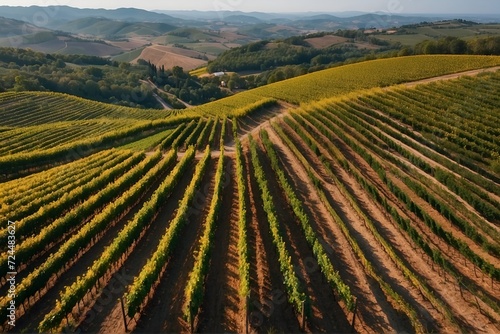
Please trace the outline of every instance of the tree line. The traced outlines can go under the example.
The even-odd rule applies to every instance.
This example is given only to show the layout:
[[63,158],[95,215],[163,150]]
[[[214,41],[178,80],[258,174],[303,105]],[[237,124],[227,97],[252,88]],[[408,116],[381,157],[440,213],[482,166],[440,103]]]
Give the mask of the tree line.
[[148,61],[140,60],[139,63],[147,65],[149,78],[166,92],[174,95],[181,100],[193,105],[198,105],[213,101],[227,96],[231,94],[229,91],[225,90],[221,87],[221,79],[214,77],[207,77],[199,78],[195,76],[191,76],[189,73],[184,71],[182,67],[175,66],[171,69],[167,69],[163,66],[158,66]]
[[133,107],[160,108],[148,87],[140,83],[140,79],[146,78],[148,69],[144,66],[118,62],[95,56],[47,54],[30,50],[11,48],[0,48],[0,66],[6,70],[0,82],[0,92],[9,91],[50,91],[64,93],[98,101]]
[[[221,71],[267,71],[275,69],[279,67],[290,65],[301,65],[308,70],[319,66],[346,61],[348,59],[362,57],[375,51],[361,48],[354,44],[354,39],[348,41],[348,42],[324,48],[314,48],[307,43],[306,39],[312,36],[295,36],[284,40],[272,42],[270,41],[260,41],[226,51],[217,58],[209,63],[207,69],[211,73]],[[383,52],[388,50],[395,49],[396,46],[389,43],[380,42],[376,39],[372,38],[369,42],[380,47],[375,52]]]
[[426,40],[416,45],[413,50],[413,54],[460,54],[483,55],[500,55],[500,36],[492,36],[494,37],[479,38],[468,40],[455,37],[447,37],[436,40]]
[[[222,77],[230,90],[239,89],[250,89],[339,65],[379,58],[426,54],[459,54],[482,55],[500,55],[500,37],[491,37],[466,40],[455,37],[445,37],[438,40],[426,40],[413,47],[405,46],[399,43],[393,43],[365,34],[363,29],[356,30],[339,30],[333,34],[337,36],[347,38],[347,42],[322,49],[311,47],[306,40],[307,38],[322,37],[330,33],[325,32],[293,37],[278,41],[260,41],[226,51],[208,64],[207,71],[211,73],[222,71],[235,72],[259,72],[243,76],[235,73]],[[361,49],[354,42],[365,42],[377,47],[376,49]]]

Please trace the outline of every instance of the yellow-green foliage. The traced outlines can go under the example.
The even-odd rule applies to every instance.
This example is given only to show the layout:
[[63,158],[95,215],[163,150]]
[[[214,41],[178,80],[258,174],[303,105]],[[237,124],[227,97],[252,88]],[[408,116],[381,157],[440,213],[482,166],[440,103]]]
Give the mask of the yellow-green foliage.
[[9,126],[29,126],[48,123],[66,121],[97,119],[119,119],[152,120],[162,119],[174,116],[178,113],[174,111],[151,109],[140,109],[114,105],[85,99],[78,97],[65,94],[49,92],[6,92],[0,94],[0,125]]
[[432,56],[418,56],[382,59],[347,65],[318,72],[262,87],[253,93],[282,100],[297,104],[314,101],[363,89],[388,86],[432,77],[474,69],[500,65],[500,57],[494,56],[465,56],[436,55]]
[[352,92],[382,86],[386,86],[458,72],[500,65],[500,57],[496,56],[441,55],[422,55],[416,56],[382,59],[352,64],[329,69],[279,82],[248,91],[195,108],[199,113],[220,114],[226,114],[230,116],[237,110],[264,98],[272,98],[286,101],[297,104],[305,103]]
[[[500,65],[500,56],[438,55],[422,55],[416,56],[382,59],[341,66],[286,80],[241,93],[191,109],[179,111],[145,110],[111,105],[87,100],[62,94],[41,92],[0,93],[0,126],[24,125],[28,119],[31,125],[38,123],[40,111],[46,116],[49,112],[59,121],[67,120],[97,118],[125,118],[145,120],[183,118],[205,115],[214,115],[235,116],[250,105],[269,98],[288,101],[297,104],[310,102],[363,89],[390,85],[474,69]],[[14,114],[10,112],[13,108],[23,111]],[[56,104],[58,108],[47,108]],[[10,105],[4,109],[3,105]]]
[[259,95],[252,93],[256,90],[252,90],[241,93],[219,100],[191,109],[203,115],[209,114],[210,115],[225,115],[231,117],[236,110],[243,108],[248,105],[256,102],[262,99],[263,97]]
[[436,76],[469,70],[500,65],[500,56],[437,55],[421,55],[417,56],[382,59],[340,66],[264,86],[187,110],[171,110],[137,109],[106,104],[58,93],[36,92],[14,92],[0,93],[0,126],[22,126],[43,124],[48,122],[96,119],[117,119],[181,121],[201,116],[239,116],[270,100],[282,100],[296,104],[307,103],[318,100],[376,87],[387,86]]
[[207,69],[207,67],[203,67],[191,71],[188,73],[192,76],[200,76],[206,74],[208,74]]
[[278,104],[278,100],[271,98],[266,98],[258,101],[245,106],[236,110],[232,113],[232,116],[237,117],[237,118],[246,116],[249,114],[259,110],[263,108],[274,106]]

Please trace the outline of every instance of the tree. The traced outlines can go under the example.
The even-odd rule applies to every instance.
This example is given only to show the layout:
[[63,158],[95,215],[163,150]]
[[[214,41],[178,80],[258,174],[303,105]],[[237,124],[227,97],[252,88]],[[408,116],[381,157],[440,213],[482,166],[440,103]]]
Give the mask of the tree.
[[126,62],[121,62],[119,66],[120,69],[125,70],[129,70],[131,66],[131,64]]
[[408,56],[412,54],[412,52],[410,48],[406,47],[402,48],[397,54],[397,56],[401,57],[404,56]]
[[237,84],[234,80],[230,79],[227,84],[227,86],[231,91],[237,88]]
[[179,92],[179,98],[184,101],[189,101],[190,99],[190,94],[189,90],[182,88]]
[[184,77],[183,76],[184,72],[183,73],[183,68],[178,66],[174,66],[172,69],[172,75],[174,79],[174,83],[176,88],[180,88],[180,79]]
[[93,77],[97,80],[99,80],[103,78],[104,74],[103,70],[99,68],[95,67],[88,67],[85,71],[85,73]]
[[54,64],[56,67],[57,68],[64,68],[66,67],[66,63],[62,60],[61,59],[57,59]]
[[100,95],[100,88],[97,82],[96,82],[92,80],[87,80],[84,87],[84,92],[90,97],[96,97]]
[[423,49],[423,53],[426,54],[434,54],[438,53],[438,49],[437,44],[433,41],[429,41],[424,45]]
[[15,77],[15,81],[14,88],[15,91],[30,91],[41,90],[42,88],[38,79],[27,78],[21,75]]
[[267,82],[268,82],[268,84],[284,80],[286,79],[285,75],[282,70],[277,70],[270,76]]
[[457,39],[454,40],[450,42],[450,53],[453,54],[466,54],[468,49],[467,43],[463,40],[457,38]]

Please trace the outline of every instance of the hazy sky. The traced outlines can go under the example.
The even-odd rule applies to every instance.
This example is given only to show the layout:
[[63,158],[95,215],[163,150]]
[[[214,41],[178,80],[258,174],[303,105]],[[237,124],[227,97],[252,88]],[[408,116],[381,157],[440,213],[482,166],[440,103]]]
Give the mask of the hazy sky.
[[221,10],[275,12],[294,12],[315,11],[334,12],[347,11],[386,12],[394,14],[403,13],[451,13],[472,14],[477,13],[500,14],[500,0],[349,0],[345,1],[327,0],[208,0],[150,0],[146,1],[128,0],[45,0],[0,0],[0,5],[24,6],[37,5],[41,6],[56,5],[66,5],[83,8],[106,8],[110,9],[122,7],[133,7],[151,10],[177,10],[181,9],[192,10]]

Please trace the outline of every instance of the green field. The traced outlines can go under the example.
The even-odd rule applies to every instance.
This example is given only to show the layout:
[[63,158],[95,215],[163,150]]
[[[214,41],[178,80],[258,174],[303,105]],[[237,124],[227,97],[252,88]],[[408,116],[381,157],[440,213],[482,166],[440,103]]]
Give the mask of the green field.
[[115,56],[114,55],[111,59],[115,61],[124,62],[131,62],[140,56],[145,47],[141,47],[132,51],[126,52],[122,54]]
[[413,47],[417,44],[426,40],[435,40],[446,37],[454,37],[469,40],[477,38],[495,36],[500,36],[500,24],[484,25],[486,24],[475,25],[444,23],[442,24],[437,23],[416,27],[396,29],[400,32],[393,34],[375,34],[376,38],[396,43],[398,42],[403,45]]

